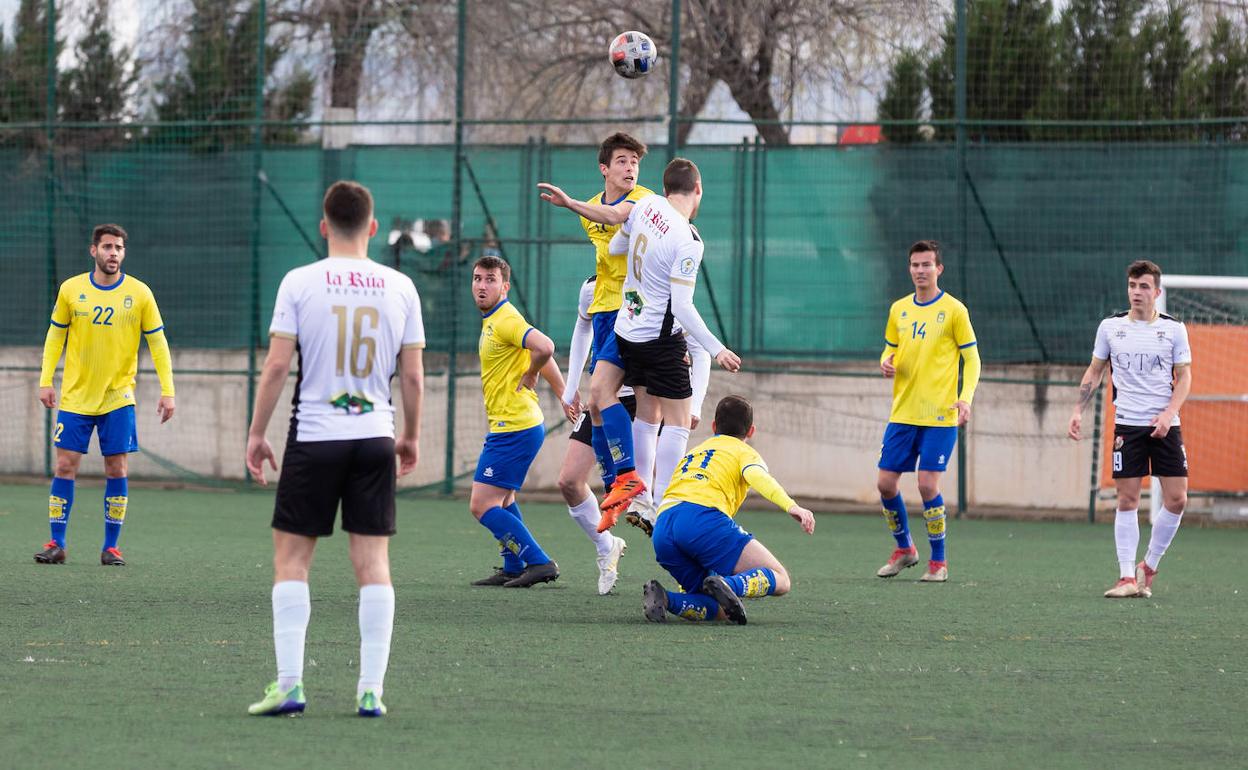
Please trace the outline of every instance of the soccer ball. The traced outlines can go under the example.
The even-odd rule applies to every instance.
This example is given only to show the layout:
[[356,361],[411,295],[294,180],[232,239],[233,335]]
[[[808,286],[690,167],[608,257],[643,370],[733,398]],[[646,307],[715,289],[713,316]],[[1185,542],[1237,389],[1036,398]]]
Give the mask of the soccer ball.
[[640,78],[650,73],[658,62],[658,52],[650,37],[640,31],[626,31],[615,37],[609,46],[609,58],[618,75],[630,79]]

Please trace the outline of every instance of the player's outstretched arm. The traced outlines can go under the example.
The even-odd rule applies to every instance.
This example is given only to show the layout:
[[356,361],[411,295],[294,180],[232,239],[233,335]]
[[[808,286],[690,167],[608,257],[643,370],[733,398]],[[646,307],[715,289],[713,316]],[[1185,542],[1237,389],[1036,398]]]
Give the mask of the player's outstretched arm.
[[633,207],[633,201],[626,200],[614,205],[592,204],[576,200],[567,195],[561,188],[549,183],[540,182],[536,185],[541,192],[540,197],[556,206],[566,208],[591,221],[608,225],[620,225],[626,220]]
[[567,380],[561,395],[561,400],[564,405],[570,405],[579,398],[579,385],[592,343],[592,324],[589,318],[583,316],[578,313],[570,345]]
[[1081,438],[1081,422],[1084,409],[1090,403],[1099,387],[1108,362],[1104,359],[1093,357],[1081,380],[1078,399],[1072,412],[1068,427],[1068,437],[1078,442]]
[[254,404],[252,421],[249,428],[246,452],[246,464],[253,478],[262,485],[266,485],[264,466],[266,460],[273,469],[277,469],[275,455],[271,446],[264,436],[290,368],[297,341],[291,337],[273,335],[270,339],[269,351],[261,371]]
[[763,466],[756,464],[745,466],[741,474],[749,486],[765,498],[786,512],[801,524],[803,530],[809,534],[813,533],[815,523],[813,513],[797,504],[787,493],[780,484]]
[[400,392],[403,406],[403,431],[396,441],[396,454],[399,460],[396,472],[398,476],[403,476],[415,469],[418,463],[419,451],[418,446],[424,387],[423,351],[420,347],[411,346],[402,348],[399,355]]

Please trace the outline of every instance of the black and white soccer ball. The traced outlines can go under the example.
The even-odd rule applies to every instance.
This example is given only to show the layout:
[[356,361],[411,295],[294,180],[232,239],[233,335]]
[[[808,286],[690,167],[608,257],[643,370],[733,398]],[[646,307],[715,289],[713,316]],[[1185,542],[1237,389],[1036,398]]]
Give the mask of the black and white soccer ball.
[[656,66],[658,59],[658,52],[650,37],[640,31],[626,31],[616,36],[612,41],[609,48],[609,58],[617,74],[629,79],[641,78],[650,73]]

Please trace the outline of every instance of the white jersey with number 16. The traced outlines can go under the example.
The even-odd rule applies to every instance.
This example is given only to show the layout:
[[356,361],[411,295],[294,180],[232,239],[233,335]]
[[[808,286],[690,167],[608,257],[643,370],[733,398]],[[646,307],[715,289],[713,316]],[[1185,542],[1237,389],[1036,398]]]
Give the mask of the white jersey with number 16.
[[401,348],[424,347],[425,337],[418,293],[410,278],[393,269],[368,260],[332,257],[288,271],[278,290],[270,334],[297,340],[299,367],[291,426],[299,442],[394,437],[394,408],[391,402],[391,382]]

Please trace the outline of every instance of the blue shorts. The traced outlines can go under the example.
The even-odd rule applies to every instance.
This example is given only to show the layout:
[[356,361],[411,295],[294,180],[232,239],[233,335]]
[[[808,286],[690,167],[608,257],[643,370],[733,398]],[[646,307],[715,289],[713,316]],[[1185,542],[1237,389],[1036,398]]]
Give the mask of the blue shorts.
[[593,333],[591,359],[589,367],[589,372],[593,373],[597,361],[604,360],[623,370],[625,366],[619,351],[615,331],[615,323],[619,311],[601,311],[591,315],[591,320]]
[[904,473],[914,471],[917,460],[918,470],[945,472],[957,440],[958,428],[951,426],[919,426],[889,422],[884,433],[878,467],[883,470]]
[[730,517],[718,509],[690,502],[682,502],[660,513],[655,524],[652,539],[657,562],[666,569],[686,592],[700,592],[703,581],[711,574],[732,575],[742,552],[754,536],[746,531]]
[[521,431],[493,433],[487,434],[474,477],[474,481],[496,487],[518,490],[522,487],[528,470],[541,448],[545,437],[545,429],[541,424]]
[[84,415],[63,411],[58,412],[53,441],[55,447],[84,454],[88,452],[92,431],[98,429],[101,454],[107,456],[139,452],[137,437],[134,405],[128,405],[101,415]]

